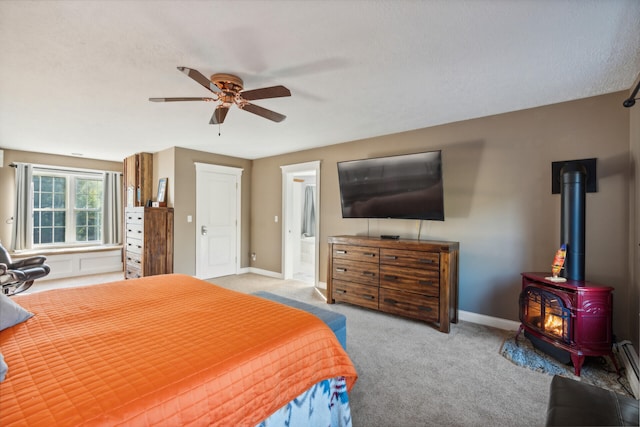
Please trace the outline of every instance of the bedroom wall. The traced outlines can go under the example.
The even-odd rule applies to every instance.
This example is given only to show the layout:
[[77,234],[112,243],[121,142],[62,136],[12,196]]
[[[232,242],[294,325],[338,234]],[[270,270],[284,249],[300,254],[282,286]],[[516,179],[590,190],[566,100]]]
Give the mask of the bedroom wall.
[[[182,148],[176,147],[155,154],[159,158],[157,171],[154,164],[154,177],[157,185],[157,178],[164,177],[169,177],[169,206],[174,206],[174,272],[192,275],[196,273],[196,179],[195,162],[206,163],[223,166],[242,168],[241,187],[242,198],[241,203],[241,267],[249,267],[249,244],[251,236],[251,228],[250,224],[252,161],[243,159]],[[194,222],[187,222],[187,215],[192,215]],[[167,161],[171,162],[169,166],[164,166]]]
[[466,121],[255,160],[252,185],[251,252],[256,252],[257,258],[251,267],[276,272],[281,272],[281,226],[273,221],[275,215],[281,216],[281,165],[321,160],[320,261],[321,280],[326,281],[327,255],[327,236],[342,234],[398,234],[410,238],[418,238],[419,221],[341,219],[336,161],[440,149],[443,149],[446,221],[442,222],[423,222],[420,235],[421,239],[438,239],[460,241],[460,310],[511,320],[518,320],[517,298],[520,290],[520,273],[524,271],[547,271],[559,244],[560,195],[551,195],[551,162],[596,157],[598,161],[599,191],[587,195],[586,276],[588,280],[612,286],[616,289],[614,300],[614,329],[619,336],[629,336],[630,305],[627,299],[629,282],[629,238],[630,224],[629,201],[630,182],[629,113],[620,103],[627,95],[626,91],[586,99]]
[[123,168],[123,162],[117,162],[89,159],[80,157],[55,155],[15,150],[4,150],[4,161],[0,168],[0,193],[2,196],[2,201],[0,204],[0,242],[7,247],[10,245],[12,232],[11,219],[14,213],[15,187],[15,169],[8,166],[13,162],[29,163],[47,165],[101,170],[108,171],[117,171],[122,172]]

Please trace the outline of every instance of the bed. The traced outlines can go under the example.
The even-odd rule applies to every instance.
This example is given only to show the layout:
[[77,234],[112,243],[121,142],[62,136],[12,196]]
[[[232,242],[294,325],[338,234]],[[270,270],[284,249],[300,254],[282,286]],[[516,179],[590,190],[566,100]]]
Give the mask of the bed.
[[186,275],[171,274],[83,287],[54,290],[13,297],[11,301],[34,314],[30,319],[0,331],[0,349],[8,368],[4,381],[0,382],[0,426],[25,425],[147,425],[194,426],[207,425],[242,426],[290,424],[297,417],[317,417],[304,422],[308,425],[351,425],[348,394],[358,377],[354,366],[332,331],[318,318],[306,312],[255,296],[235,292]]

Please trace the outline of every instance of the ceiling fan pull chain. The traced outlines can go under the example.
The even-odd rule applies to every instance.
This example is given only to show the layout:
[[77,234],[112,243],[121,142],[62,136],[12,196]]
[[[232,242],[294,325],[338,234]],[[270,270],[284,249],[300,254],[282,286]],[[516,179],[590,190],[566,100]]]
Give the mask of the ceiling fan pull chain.
[[221,136],[221,125],[219,124],[218,123],[219,127],[219,134],[217,135]]

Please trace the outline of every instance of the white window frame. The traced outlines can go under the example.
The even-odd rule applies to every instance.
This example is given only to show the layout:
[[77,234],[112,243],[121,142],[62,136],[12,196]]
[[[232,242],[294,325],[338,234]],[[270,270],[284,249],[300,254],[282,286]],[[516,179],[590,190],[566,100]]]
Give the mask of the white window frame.
[[[47,176],[62,177],[66,178],[66,186],[65,209],[66,214],[65,233],[65,242],[39,243],[33,243],[33,248],[73,247],[102,245],[104,242],[103,229],[102,229],[104,218],[101,218],[100,231],[100,239],[88,241],[76,241],[76,221],[75,214],[77,210],[75,207],[75,185],[76,179],[83,179],[98,180],[104,185],[104,174],[98,172],[68,168],[58,168],[34,165],[32,176]],[[104,193],[99,210],[102,215],[104,201]],[[43,209],[37,209],[33,206],[32,214]],[[35,229],[35,225],[32,225],[32,234]],[[31,196],[35,198],[35,191]]]

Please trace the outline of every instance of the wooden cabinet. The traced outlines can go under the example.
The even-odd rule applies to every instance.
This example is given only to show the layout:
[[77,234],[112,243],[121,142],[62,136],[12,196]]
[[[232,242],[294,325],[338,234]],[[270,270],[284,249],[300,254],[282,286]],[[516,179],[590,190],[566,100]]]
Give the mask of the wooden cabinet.
[[138,153],[124,159],[124,174],[125,206],[134,207],[145,206],[146,202],[153,199],[153,154],[149,153]]
[[327,303],[344,302],[398,315],[435,323],[441,332],[449,332],[451,322],[457,323],[458,301],[458,268],[459,242],[382,239],[378,238],[355,236],[336,236],[329,238],[329,252],[327,286]]
[[125,279],[162,274],[173,273],[173,225],[174,217],[173,208],[125,207],[125,229],[126,233],[125,240]]

